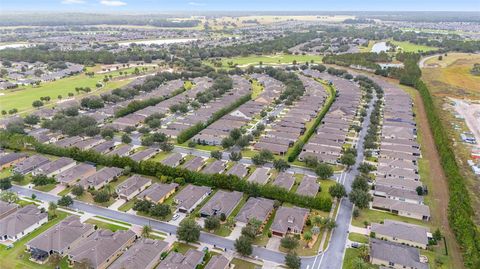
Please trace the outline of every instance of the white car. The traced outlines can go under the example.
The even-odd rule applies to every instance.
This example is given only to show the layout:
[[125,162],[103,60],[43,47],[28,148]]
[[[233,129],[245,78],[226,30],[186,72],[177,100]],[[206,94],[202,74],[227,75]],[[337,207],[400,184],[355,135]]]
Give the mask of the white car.
[[172,220],[176,220],[181,216],[178,214],[174,214],[172,218]]

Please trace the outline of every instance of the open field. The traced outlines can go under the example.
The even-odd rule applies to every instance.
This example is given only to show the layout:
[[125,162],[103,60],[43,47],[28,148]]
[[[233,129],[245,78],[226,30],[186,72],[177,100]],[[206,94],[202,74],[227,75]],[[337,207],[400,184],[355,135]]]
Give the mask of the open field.
[[415,44],[407,41],[398,41],[390,40],[390,42],[397,46],[401,48],[403,52],[419,52],[421,51],[426,52],[431,51],[439,49],[438,48],[430,46],[422,45]]
[[119,76],[119,70],[91,77],[85,75],[84,73],[65,78],[55,81],[41,83],[39,86],[19,86],[19,88],[4,91],[4,95],[0,95],[0,110],[9,110],[17,107],[19,113],[35,110],[32,106],[32,102],[44,96],[50,96],[52,100],[44,105],[47,106],[54,106],[58,100],[56,96],[61,95],[64,99],[68,98],[68,93],[74,93],[76,98],[77,97],[88,95],[81,92],[78,96],[74,88],[79,87],[90,87],[93,91],[87,94],[100,94],[102,92],[120,87],[127,84],[131,79],[118,80],[107,82],[105,86],[100,88],[96,88],[96,84],[103,79],[104,75],[113,75],[114,77]]
[[[229,67],[233,67],[237,65],[240,67],[246,67],[250,65],[260,65],[260,62],[265,65],[287,64],[291,64],[295,61],[300,65],[306,62],[311,62],[312,60],[316,63],[321,63],[323,57],[318,55],[304,55],[282,54],[275,55],[255,55],[239,57],[227,58],[221,58],[222,68]],[[212,62],[206,62],[211,63]]]
[[430,58],[425,62],[426,68],[422,68],[422,78],[427,84],[433,95],[439,97],[447,96],[451,97],[476,99],[480,99],[480,76],[475,76],[470,73],[470,70],[475,63],[480,63],[480,54],[452,53],[448,53],[441,61],[436,57]]

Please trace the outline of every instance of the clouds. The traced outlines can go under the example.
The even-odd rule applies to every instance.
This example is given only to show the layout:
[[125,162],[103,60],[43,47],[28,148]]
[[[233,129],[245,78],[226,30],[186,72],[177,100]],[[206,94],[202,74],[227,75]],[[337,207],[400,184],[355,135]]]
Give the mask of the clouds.
[[187,3],[189,4],[187,5],[196,6],[204,6],[207,4],[200,2],[196,2],[192,1]]
[[115,0],[104,0],[100,1],[100,3],[101,5],[113,7],[126,6],[127,4],[126,2]]
[[61,3],[64,4],[83,4],[86,2],[83,0],[62,0]]

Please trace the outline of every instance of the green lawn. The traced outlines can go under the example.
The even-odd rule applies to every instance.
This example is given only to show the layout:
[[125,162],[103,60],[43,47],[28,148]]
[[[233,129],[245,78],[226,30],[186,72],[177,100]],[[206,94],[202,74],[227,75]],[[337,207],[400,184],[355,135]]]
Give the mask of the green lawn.
[[231,264],[235,265],[235,269],[253,269],[260,268],[262,267],[251,262],[236,258],[234,258],[233,260],[232,258]]
[[48,192],[52,190],[56,187],[56,184],[46,184],[48,185],[39,186],[35,186],[34,189],[45,192]]
[[333,199],[332,198],[329,192],[329,188],[337,183],[336,182],[335,180],[321,180],[319,181],[321,188],[321,192],[319,192],[316,197],[327,198]]
[[175,242],[172,247],[172,251],[177,252],[184,254],[190,249],[196,249],[196,247],[182,242]]
[[429,226],[430,223],[419,220],[396,215],[388,212],[376,210],[368,209],[360,210],[360,216],[352,219],[352,225],[359,227],[364,227],[364,223],[366,220],[369,224],[374,222],[379,223],[387,219],[395,220],[418,225],[425,226]]
[[257,80],[253,80],[252,85],[252,99],[254,99],[260,95],[264,89],[264,88]]
[[118,209],[121,211],[125,212],[131,209],[135,203],[136,199],[134,198],[120,206]]
[[[62,220],[67,217],[67,213],[59,211],[57,211],[57,217],[43,225],[39,228],[33,232],[27,235],[15,243],[14,242],[14,247],[10,249],[6,249],[6,246],[0,244],[0,254],[1,268],[31,268],[35,269],[37,268],[41,269],[46,268],[52,268],[55,266],[49,263],[42,265],[33,262],[29,260],[30,255],[25,251],[25,244]],[[67,264],[63,260],[61,263],[61,268],[69,268],[67,267],[63,266]]]
[[113,224],[94,219],[88,219],[86,222],[97,226],[100,229],[107,229],[112,231],[123,230],[128,230],[128,228],[127,228]]
[[355,233],[349,233],[348,239],[352,241],[354,241],[359,243],[363,243],[365,244],[369,242],[369,238],[366,236],[361,234]]
[[[99,74],[92,77],[87,76],[83,73],[81,74],[72,76],[54,81],[41,83],[39,86],[21,86],[18,88],[4,91],[4,95],[0,96],[0,103],[2,103],[2,110],[9,110],[16,107],[20,113],[30,110],[33,110],[32,102],[44,96],[51,96],[51,101],[45,105],[53,106],[58,101],[57,96],[61,94],[64,98],[68,98],[68,93],[73,93],[76,95],[75,87],[89,87],[93,90],[90,94],[99,94],[99,93],[110,89],[114,89],[126,84],[131,80],[112,81],[107,83],[105,87],[98,89],[95,87],[97,82],[103,79],[104,74]],[[105,74],[115,74],[118,72],[116,71]],[[80,92],[81,96],[86,93]]]
[[[323,57],[318,55],[303,55],[281,54],[274,55],[260,55],[262,56],[255,55],[239,57],[227,58],[221,58],[222,68],[228,67],[232,67],[235,65],[239,65],[240,67],[244,66],[253,65],[259,65],[261,61],[263,64],[267,65],[278,64],[292,64],[295,60],[299,64],[303,64],[312,60],[317,63],[321,63]],[[233,63],[233,65],[229,65],[229,63]]]
[[396,41],[390,40],[390,42],[397,46],[401,48],[403,52],[417,52],[421,51],[426,52],[436,50],[439,48],[430,46],[423,45],[419,45],[406,41]]

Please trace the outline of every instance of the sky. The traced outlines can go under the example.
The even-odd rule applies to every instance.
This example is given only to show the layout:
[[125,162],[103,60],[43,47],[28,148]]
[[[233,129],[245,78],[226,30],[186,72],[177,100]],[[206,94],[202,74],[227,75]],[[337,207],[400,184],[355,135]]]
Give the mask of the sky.
[[70,11],[93,12],[115,12],[119,11],[128,12],[134,12],[189,11],[307,11],[480,11],[480,0],[360,0],[0,0],[0,12],[11,11]]

